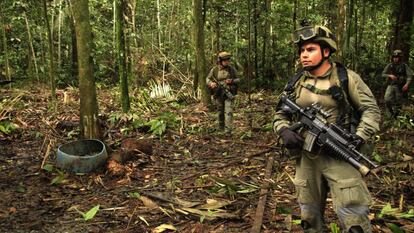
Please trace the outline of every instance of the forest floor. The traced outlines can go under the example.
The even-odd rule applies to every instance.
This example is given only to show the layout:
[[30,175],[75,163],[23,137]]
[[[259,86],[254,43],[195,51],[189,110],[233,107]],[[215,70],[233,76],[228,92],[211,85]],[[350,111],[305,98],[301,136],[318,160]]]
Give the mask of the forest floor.
[[[0,92],[0,120],[13,122],[18,128],[7,131],[6,127],[0,133],[0,232],[157,232],[174,227],[177,232],[250,232],[255,220],[255,213],[260,195],[267,194],[267,200],[264,211],[262,232],[301,232],[299,225],[300,214],[295,196],[294,186],[291,180],[294,175],[294,164],[277,145],[277,138],[270,128],[276,96],[263,92],[254,94],[249,105],[245,94],[239,95],[235,109],[235,124],[237,128],[231,136],[216,131],[216,116],[198,103],[191,103],[178,105],[168,101],[161,103],[161,109],[172,112],[179,119],[161,136],[152,134],[144,127],[131,127],[133,117],[114,113],[116,99],[111,95],[111,91],[99,90],[99,104],[104,132],[103,139],[111,153],[142,143],[150,148],[147,153],[132,149],[129,160],[119,164],[117,172],[104,168],[91,174],[76,174],[65,172],[55,166],[57,146],[74,141],[78,133],[79,111],[78,97],[75,90],[59,91],[57,111],[52,111],[48,93],[39,88],[9,90],[4,88]],[[414,232],[414,183],[412,173],[414,169],[413,152],[414,135],[412,118],[402,117],[396,121],[384,123],[379,135],[375,156],[382,166],[367,177],[366,181],[373,198],[370,217],[375,232],[397,232],[402,229],[406,232]],[[329,198],[326,213],[327,228],[332,229],[339,224],[332,207],[332,202]],[[405,108],[407,116],[413,116],[413,103]],[[266,178],[266,164],[272,165],[271,176]],[[65,104],[61,101],[67,93],[72,101]],[[267,193],[259,191],[268,184]],[[154,113],[142,116],[151,119]],[[93,206],[100,209],[93,215]],[[267,164],[271,157],[275,162]]]

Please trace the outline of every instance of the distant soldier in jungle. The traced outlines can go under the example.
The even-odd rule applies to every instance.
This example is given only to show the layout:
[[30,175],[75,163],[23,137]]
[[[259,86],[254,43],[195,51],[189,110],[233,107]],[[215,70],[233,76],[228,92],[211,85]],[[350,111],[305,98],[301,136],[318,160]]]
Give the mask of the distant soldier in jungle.
[[[358,74],[338,63],[332,62],[330,58],[333,53],[337,51],[337,44],[335,35],[327,28],[323,26],[310,26],[302,23],[302,27],[292,33],[292,38],[297,47],[302,67],[298,72],[288,83],[283,93],[303,109],[316,103],[327,114],[324,119],[329,123],[334,123],[341,126],[354,136],[356,147],[360,149],[366,146],[366,142],[379,130],[380,111],[371,91]],[[334,158],[326,148],[317,145],[313,146],[311,152],[304,150],[310,132],[303,128],[295,130],[290,127],[299,121],[299,118],[278,104],[273,127],[279,136],[285,148],[289,149],[291,158],[296,160],[296,171],[294,182],[301,211],[301,226],[305,232],[326,232],[324,220],[324,214],[328,192],[331,193],[334,209],[339,219],[342,232],[361,233],[367,233],[372,232],[370,221],[368,217],[371,198],[369,191],[359,171],[343,160]]]
[[235,95],[237,94],[237,84],[241,81],[237,76],[236,70],[230,65],[231,61],[231,53],[224,51],[218,53],[217,58],[217,66],[213,67],[210,71],[206,79],[206,84],[210,90],[213,96],[216,103],[218,109],[218,113],[219,129],[227,134],[231,134],[233,127],[233,107]]
[[396,118],[400,112],[402,105],[403,99],[403,95],[408,93],[409,87],[412,80],[413,72],[410,68],[406,63],[402,62],[402,50],[394,50],[392,56],[392,61],[385,68],[382,73],[382,77],[387,78],[387,86],[384,98],[385,103],[387,112],[387,116]]

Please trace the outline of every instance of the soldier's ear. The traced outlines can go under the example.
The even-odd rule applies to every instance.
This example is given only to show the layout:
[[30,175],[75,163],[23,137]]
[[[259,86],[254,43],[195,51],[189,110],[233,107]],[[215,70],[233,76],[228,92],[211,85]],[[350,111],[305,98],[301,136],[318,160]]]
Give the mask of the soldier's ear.
[[323,53],[323,57],[324,57],[328,58],[330,56],[331,52],[332,51],[328,48],[324,48],[322,49]]

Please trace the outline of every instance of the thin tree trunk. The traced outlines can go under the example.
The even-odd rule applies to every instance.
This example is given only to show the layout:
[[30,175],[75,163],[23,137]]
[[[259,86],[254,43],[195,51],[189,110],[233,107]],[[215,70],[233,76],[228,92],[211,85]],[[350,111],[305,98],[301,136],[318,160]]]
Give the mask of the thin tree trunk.
[[98,117],[98,106],[96,92],[95,79],[93,75],[93,61],[91,56],[92,52],[92,33],[89,18],[88,0],[71,0],[72,4],[72,11],[74,14],[74,18],[77,40],[78,61],[79,71],[79,83],[80,105],[80,129],[82,138],[100,138],[100,127]]
[[258,33],[258,27],[257,27],[259,15],[257,7],[257,0],[253,0],[253,22],[253,43],[254,57],[254,61],[255,67],[254,65],[255,70],[254,71],[256,79],[258,76],[259,78],[258,61],[258,45],[257,41]]
[[160,0],[158,0],[156,1],[157,5],[157,24],[158,40],[158,48],[162,49],[162,36],[161,23],[161,19],[160,4]]
[[27,12],[23,12],[23,15],[25,19],[26,28],[28,35],[28,40],[31,53],[31,56],[33,60],[33,62],[35,69],[35,73],[37,81],[40,82],[39,77],[37,63],[36,57],[33,45],[33,42],[31,34],[30,27],[26,13]]
[[338,23],[336,37],[337,35],[338,53],[338,58],[342,63],[343,61],[343,51],[344,45],[343,47],[344,41],[344,36],[345,20],[346,16],[345,15],[345,0],[338,0]]
[[205,57],[204,44],[204,27],[203,4],[203,0],[194,0],[193,12],[194,18],[194,37],[196,62],[197,66],[196,67],[196,71],[198,74],[198,85],[201,91],[201,97],[202,101],[205,106],[209,106],[211,101],[206,85],[205,75],[206,69]]
[[265,20],[263,36],[263,40],[262,57],[262,70],[268,77],[266,78],[271,79],[274,77],[269,76],[267,60],[266,58],[268,53],[267,50],[268,42],[270,27],[270,22],[269,18],[270,14],[271,2],[270,0],[265,0],[264,11],[265,9],[265,15],[264,20]]
[[10,81],[11,81],[10,68],[9,60],[8,45],[7,40],[8,42],[7,35],[7,27],[8,27],[5,23],[6,21],[2,12],[0,12],[0,25],[2,26],[3,38],[3,47],[4,51],[5,67],[5,71],[6,79]]
[[355,10],[354,17],[354,29],[353,33],[355,38],[354,39],[354,55],[352,61],[353,59],[352,65],[353,69],[356,69],[357,65],[358,53],[358,39],[359,41],[358,34],[358,0],[354,0],[356,1],[355,5],[357,6],[353,9]]
[[53,42],[52,37],[52,33],[48,17],[47,10],[46,0],[43,0],[44,19],[46,24],[48,41],[49,49],[49,77],[51,88],[51,93],[52,101],[55,102],[56,98],[56,87],[54,74],[55,74],[54,54]]
[[115,11],[116,19],[115,23],[116,29],[116,48],[117,58],[118,72],[118,76],[120,80],[121,96],[121,103],[123,112],[128,112],[130,107],[128,88],[127,75],[126,59],[125,52],[125,46],[124,23],[124,19],[123,15],[125,3],[124,0],[115,0]]
[[60,0],[59,2],[59,6],[58,23],[58,37],[57,54],[58,52],[57,67],[60,68],[61,66],[61,26],[63,22],[62,18],[63,13],[62,8],[63,0]]
[[346,24],[347,28],[346,33],[346,40],[345,45],[346,43],[346,48],[347,49],[343,50],[344,57],[346,57],[346,59],[350,59],[350,52],[349,54],[350,48],[350,40],[352,33],[352,22],[354,10],[354,0],[350,0],[349,3],[347,15]]

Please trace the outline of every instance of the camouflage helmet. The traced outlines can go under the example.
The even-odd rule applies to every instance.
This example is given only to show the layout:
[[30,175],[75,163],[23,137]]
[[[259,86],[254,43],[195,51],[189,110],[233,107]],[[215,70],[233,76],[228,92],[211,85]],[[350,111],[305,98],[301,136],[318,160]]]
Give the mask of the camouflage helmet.
[[223,52],[219,52],[217,57],[217,61],[229,60],[231,57],[232,56],[231,53],[230,53],[226,51],[221,51]]
[[392,57],[402,57],[402,51],[398,49],[396,50],[394,50],[392,54]]
[[318,26],[304,26],[296,30],[292,33],[292,41],[300,47],[304,42],[312,41],[310,42],[323,43],[330,47],[331,53],[334,53],[337,49],[337,44],[335,35],[326,27],[317,25]]

